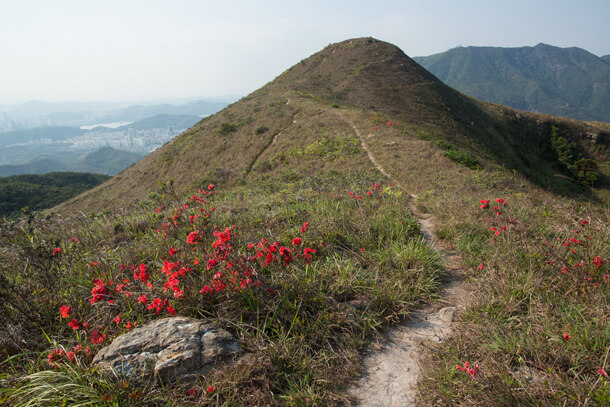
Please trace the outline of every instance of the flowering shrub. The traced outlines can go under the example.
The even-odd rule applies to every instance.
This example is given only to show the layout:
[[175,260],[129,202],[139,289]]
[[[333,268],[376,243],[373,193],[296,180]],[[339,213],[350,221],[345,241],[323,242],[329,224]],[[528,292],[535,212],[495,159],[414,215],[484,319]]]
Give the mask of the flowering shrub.
[[[222,228],[209,225],[215,208],[209,202],[215,194],[215,185],[210,185],[207,190],[200,190],[187,201],[171,209],[156,207],[154,213],[161,215],[161,225],[156,229],[163,252],[169,254],[157,260],[150,258],[136,265],[117,264],[113,271],[100,271],[97,277],[93,278],[88,307],[80,307],[76,314],[72,305],[64,305],[58,310],[62,318],[73,317],[67,324],[83,338],[88,338],[91,345],[100,345],[115,335],[132,328],[136,323],[121,315],[131,315],[146,319],[176,315],[177,311],[188,313],[194,307],[201,311],[204,306],[212,307],[230,302],[239,302],[240,292],[248,291],[252,295],[267,295],[274,292],[267,284],[265,276],[287,267],[293,263],[310,264],[317,250],[306,245],[304,236],[294,236],[287,245],[264,238],[256,243],[244,244],[237,239],[239,230],[235,225]],[[308,231],[309,221],[299,227],[299,232],[303,235]],[[94,261],[91,266],[94,272],[98,262]]]

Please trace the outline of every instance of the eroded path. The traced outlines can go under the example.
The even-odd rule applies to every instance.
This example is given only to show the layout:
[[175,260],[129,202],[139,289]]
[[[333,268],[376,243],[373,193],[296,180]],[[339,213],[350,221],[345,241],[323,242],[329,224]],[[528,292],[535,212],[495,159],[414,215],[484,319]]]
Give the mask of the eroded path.
[[[425,307],[412,312],[404,322],[389,331],[382,342],[375,344],[364,359],[365,374],[347,390],[355,405],[364,406],[405,406],[414,405],[417,394],[417,384],[421,376],[422,344],[427,341],[441,342],[451,333],[456,315],[468,302],[471,292],[467,287],[459,265],[459,260],[454,250],[435,239],[436,221],[432,215],[419,213],[415,205],[415,196],[411,194],[410,208],[419,222],[422,237],[442,258],[447,275],[447,281],[442,287],[440,300]],[[347,116],[337,112],[338,116],[352,127],[369,159],[379,171],[392,180],[399,188],[408,193],[383,167],[373,156],[359,130]]]

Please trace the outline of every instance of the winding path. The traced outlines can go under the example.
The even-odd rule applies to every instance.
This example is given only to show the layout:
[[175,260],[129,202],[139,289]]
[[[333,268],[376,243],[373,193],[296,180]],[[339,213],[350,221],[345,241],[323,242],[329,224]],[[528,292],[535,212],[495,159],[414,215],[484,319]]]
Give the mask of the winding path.
[[[422,344],[426,341],[442,342],[452,330],[453,323],[458,310],[467,304],[470,293],[466,286],[464,276],[460,270],[459,259],[455,251],[435,240],[435,220],[432,216],[418,212],[413,198],[409,205],[420,226],[422,237],[442,258],[447,274],[447,282],[443,285],[440,300],[410,314],[406,321],[390,330],[378,350],[370,351],[364,358],[364,375],[347,390],[356,405],[388,407],[414,405],[417,395],[417,384],[421,376],[420,362],[422,353]],[[390,179],[400,188],[408,193],[383,167],[375,158],[366,144],[358,129],[350,119],[343,114],[335,112],[341,119],[350,125],[358,138],[369,159],[379,171]]]

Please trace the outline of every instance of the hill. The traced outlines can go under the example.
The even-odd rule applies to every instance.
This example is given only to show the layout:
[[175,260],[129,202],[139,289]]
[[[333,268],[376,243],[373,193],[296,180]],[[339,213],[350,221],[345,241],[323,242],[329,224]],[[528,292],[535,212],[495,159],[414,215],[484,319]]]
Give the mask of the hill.
[[0,177],[6,177],[14,175],[27,174],[43,174],[51,172],[67,171],[67,166],[51,159],[44,158],[40,159],[37,159],[24,164],[6,165],[0,165]]
[[604,55],[606,56],[602,56],[601,59],[602,59],[606,62],[610,63],[610,55]]
[[100,173],[110,175],[114,175],[141,159],[141,155],[108,147],[107,147],[88,153],[69,166],[70,169],[74,171]]
[[25,164],[7,165],[0,165],[0,176],[7,176],[23,174],[41,174],[64,171],[95,173],[98,174],[115,175],[143,157],[141,155],[108,147],[105,147],[86,154],[77,159],[61,162],[56,158],[47,158],[35,159]]
[[104,175],[84,173],[54,172],[42,175],[21,175],[6,177],[0,177],[0,217],[16,217],[21,214],[21,208],[27,207],[31,210],[40,210],[52,207],[68,199],[96,186],[110,178]]
[[581,120],[590,120],[610,122],[610,65],[602,59],[580,48],[561,48],[543,44],[532,47],[507,48],[491,47],[458,47],[442,53],[424,57],[417,57],[415,60],[449,86],[477,98],[523,110],[570,117]]
[[[393,45],[368,37],[333,44],[299,63],[247,97],[204,120],[105,183],[45,213],[0,224],[0,317],[0,358],[0,378],[7,404],[156,405],[351,405],[370,395],[386,397],[379,405],[416,399],[421,405],[604,405],[610,396],[606,373],[608,356],[609,236],[608,136],[610,125],[530,113],[479,101],[446,86]],[[137,337],[150,323],[174,316],[195,318],[224,329],[244,353],[231,363],[220,363],[188,385],[162,374],[179,365],[181,375],[192,363],[135,362],[118,377],[97,364],[103,348],[129,332]],[[372,377],[371,372],[387,373],[382,383],[362,384],[356,376]],[[170,340],[170,352],[161,351],[167,344],[147,348],[163,357],[177,348]],[[191,362],[198,345],[181,354]]]
[[[276,174],[284,170],[312,170],[317,159],[318,170],[340,167],[358,168],[357,162],[328,163],[321,154],[311,156],[309,164],[295,162],[308,148],[315,150],[322,143],[330,144],[323,148],[343,148],[352,130],[346,121],[337,116],[340,105],[361,110],[365,116],[370,114],[387,116],[406,125],[388,143],[398,143],[408,132],[425,132],[435,139],[443,140],[463,154],[473,153],[479,158],[522,172],[540,184],[565,189],[571,188],[570,181],[553,176],[559,171],[572,178],[578,173],[575,162],[595,156],[605,157],[608,140],[608,128],[556,118],[533,115],[483,103],[465,96],[445,85],[393,45],[371,39],[360,39],[332,45],[297,64],[265,86],[215,115],[204,120],[100,187],[63,205],[59,209],[98,210],[117,207],[146,198],[163,181],[173,180],[178,194],[211,181],[231,185],[250,180],[264,173]],[[562,162],[557,150],[562,142],[552,143],[553,137],[560,138],[576,152]],[[607,180],[602,176],[600,181],[604,186]],[[391,160],[400,166],[402,160]],[[587,137],[595,137],[595,145]]]

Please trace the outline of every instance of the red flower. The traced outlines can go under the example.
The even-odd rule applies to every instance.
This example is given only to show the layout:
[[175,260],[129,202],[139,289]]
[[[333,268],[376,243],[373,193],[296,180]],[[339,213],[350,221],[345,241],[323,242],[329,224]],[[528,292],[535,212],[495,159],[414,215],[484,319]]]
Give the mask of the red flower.
[[166,309],[171,316],[175,316],[176,311],[175,310],[171,305],[172,304],[168,305],[167,305]]
[[138,303],[142,304],[146,304],[148,303],[148,299],[146,295],[143,294],[138,297]]
[[59,247],[58,247],[53,250],[52,255],[55,255],[53,256],[60,254],[62,251],[63,250]]
[[302,239],[298,237],[297,237],[293,239],[292,240],[292,245],[295,246],[300,245],[302,243]]
[[477,365],[476,364],[474,368],[471,368],[468,361],[465,361],[463,367],[462,367],[458,365],[456,367],[457,370],[460,370],[468,374],[472,377],[476,376],[476,375],[479,371],[479,366]]
[[60,307],[60,313],[62,318],[67,318],[71,315],[72,311],[72,307],[70,306],[62,305],[64,306]]
[[101,333],[97,330],[93,330],[90,335],[91,339],[94,344],[100,344],[104,341],[106,337],[105,334]]
[[69,326],[72,327],[73,330],[78,330],[80,327],[80,323],[75,319],[73,319],[69,322]]
[[209,393],[213,393],[217,389],[215,384],[212,388],[212,386],[208,386],[206,390]]
[[602,366],[599,366],[598,369],[598,374],[601,375],[605,376],[606,378],[610,379],[610,375],[606,372]]
[[563,337],[562,335],[563,340],[567,342],[568,341],[573,338],[571,337],[573,336],[571,336],[567,334],[563,334]]
[[117,324],[117,325],[121,322],[121,318],[122,319],[120,314],[116,316],[113,320],[113,322]]
[[95,285],[92,289],[91,293],[92,297],[90,298],[90,302],[92,305],[100,301],[106,299],[104,298],[108,296],[108,291],[105,285],[103,280],[101,278],[100,280],[94,279],[93,281]]
[[484,265],[483,263],[481,264],[477,267],[477,269],[482,270],[484,269]]
[[215,186],[212,184],[211,183],[208,187],[208,190],[210,190],[214,189]]
[[174,256],[176,252],[176,249],[173,247],[172,246],[168,253],[170,256]]
[[303,222],[305,223],[301,226],[300,231],[300,233],[304,233],[306,232],[308,228],[309,222]]
[[145,283],[150,279],[150,277],[146,270],[146,266],[144,264],[140,264],[138,267],[138,272],[134,272],[133,276],[134,280],[139,280]]
[[72,241],[76,244],[78,243],[78,239],[74,237],[73,239],[72,237]]
[[187,237],[187,243],[194,245],[196,245],[200,239],[200,232],[198,231],[192,231]]

